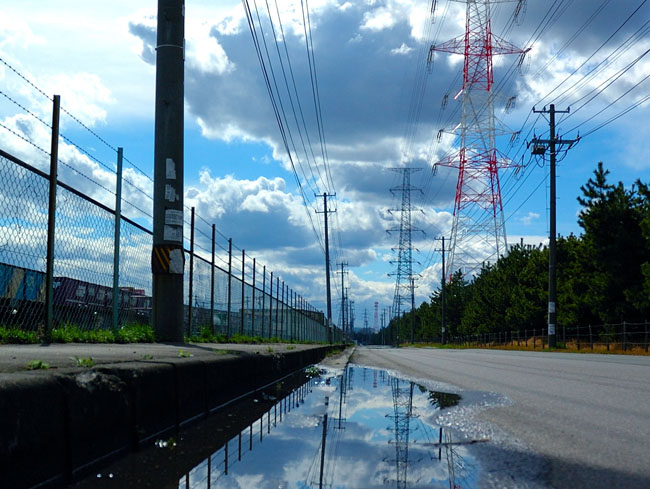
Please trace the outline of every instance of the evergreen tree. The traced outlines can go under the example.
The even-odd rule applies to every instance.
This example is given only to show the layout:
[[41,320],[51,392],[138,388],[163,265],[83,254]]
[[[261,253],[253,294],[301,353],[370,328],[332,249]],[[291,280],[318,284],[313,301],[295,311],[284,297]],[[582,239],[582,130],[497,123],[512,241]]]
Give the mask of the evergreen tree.
[[649,260],[647,241],[642,237],[641,224],[645,217],[643,213],[643,198],[637,193],[638,185],[634,185],[631,190],[625,189],[621,181],[616,185],[612,185],[607,182],[609,171],[604,169],[601,161],[593,176],[581,189],[584,195],[577,200],[583,207],[579,215],[578,222],[584,230],[583,240],[588,261],[585,265],[587,271],[585,287],[589,290],[590,294],[587,300],[596,314],[605,322],[617,322],[625,319],[629,321],[641,319],[641,312],[635,306],[643,295],[644,278],[641,265]]

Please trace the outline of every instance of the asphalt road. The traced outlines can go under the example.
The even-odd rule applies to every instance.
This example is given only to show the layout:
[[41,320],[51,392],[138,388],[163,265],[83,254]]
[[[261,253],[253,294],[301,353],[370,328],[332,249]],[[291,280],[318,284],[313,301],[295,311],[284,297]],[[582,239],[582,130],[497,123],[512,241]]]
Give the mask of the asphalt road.
[[506,456],[515,463],[517,459],[528,460],[532,457],[546,468],[540,476],[547,487],[577,489],[650,488],[650,357],[614,355],[577,354],[485,350],[388,349],[358,348],[351,360],[356,363],[398,370],[408,376],[453,384],[464,390],[497,392],[508,397],[513,404],[482,411],[479,416],[495,424],[528,447],[524,452],[512,447]]

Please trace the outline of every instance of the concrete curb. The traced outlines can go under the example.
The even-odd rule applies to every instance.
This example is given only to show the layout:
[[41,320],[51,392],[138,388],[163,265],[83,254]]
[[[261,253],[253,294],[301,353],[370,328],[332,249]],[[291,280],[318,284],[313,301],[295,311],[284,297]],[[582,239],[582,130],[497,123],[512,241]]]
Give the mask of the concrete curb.
[[39,372],[0,374],[0,471],[3,475],[3,487],[22,488],[60,486],[87,473],[100,463],[134,449],[152,438],[208,415],[210,411],[236,397],[259,388],[289,373],[318,362],[330,351],[330,346],[274,354],[247,354],[194,358],[168,359],[157,361],[104,364],[91,369],[61,369],[39,376]]

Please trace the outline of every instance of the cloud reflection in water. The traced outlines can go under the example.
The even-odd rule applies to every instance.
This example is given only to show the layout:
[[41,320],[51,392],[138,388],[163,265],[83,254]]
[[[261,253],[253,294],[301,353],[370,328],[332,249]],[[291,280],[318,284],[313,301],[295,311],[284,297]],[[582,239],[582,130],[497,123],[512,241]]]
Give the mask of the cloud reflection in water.
[[[450,488],[450,476],[457,488],[472,488],[477,481],[477,466],[463,446],[445,447],[439,457],[438,448],[430,445],[439,442],[440,427],[429,422],[438,411],[457,404],[460,398],[454,394],[432,392],[421,386],[391,376],[385,371],[350,366],[343,371],[324,371],[320,377],[313,378],[289,398],[280,401],[258,420],[228,442],[226,467],[226,447],[221,448],[179,480],[178,489],[238,488],[247,489],[295,489],[318,488],[320,483],[324,414],[328,416],[322,474],[323,487],[335,489],[416,488]],[[239,456],[240,439],[242,447],[241,460]],[[447,433],[444,441],[452,441]]]

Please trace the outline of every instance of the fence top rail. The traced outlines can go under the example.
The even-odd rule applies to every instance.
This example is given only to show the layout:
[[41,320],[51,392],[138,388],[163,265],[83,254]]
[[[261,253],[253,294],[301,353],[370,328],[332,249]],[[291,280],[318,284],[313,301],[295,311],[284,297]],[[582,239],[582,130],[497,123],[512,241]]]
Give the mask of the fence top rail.
[[[72,193],[86,201],[114,215],[115,215],[115,210],[90,197],[71,186],[57,179],[57,185]],[[0,150],[0,157],[7,159],[29,171],[45,179],[49,180],[50,176],[49,174],[25,162],[1,149]],[[122,215],[121,219],[130,224],[136,227],[140,230],[150,235],[154,233],[140,224],[127,217]]]
[[[69,185],[57,179],[57,185],[84,200],[115,216],[116,211]],[[47,180],[50,180],[50,175],[47,173],[27,163],[0,148],[0,157],[4,158],[27,170]],[[121,214],[120,219],[142,231],[152,237],[153,232],[144,226]],[[194,257],[208,265],[211,265],[211,261],[194,252]],[[224,273],[229,273],[225,269],[215,264],[215,268]],[[233,275],[231,279],[242,281],[237,276]],[[190,249],[183,247],[185,253],[190,253]],[[255,288],[263,293],[267,293],[256,286]],[[251,284],[244,282],[247,286],[252,287]],[[233,252],[233,258],[236,258],[235,254]],[[281,302],[286,306],[286,302]]]

